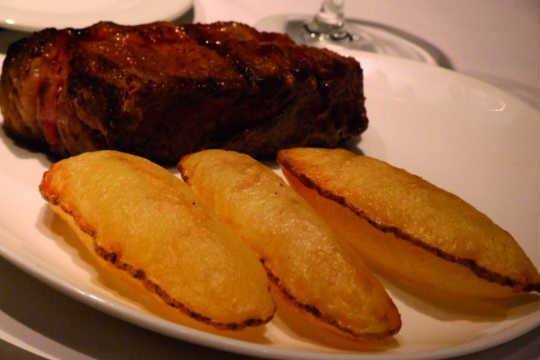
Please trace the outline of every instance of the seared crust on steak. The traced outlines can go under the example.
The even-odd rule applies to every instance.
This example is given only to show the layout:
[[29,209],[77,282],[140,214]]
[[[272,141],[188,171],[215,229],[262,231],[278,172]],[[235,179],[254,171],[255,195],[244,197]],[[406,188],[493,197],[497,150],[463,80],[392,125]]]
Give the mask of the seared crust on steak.
[[358,135],[367,128],[362,71],[357,61],[326,50],[296,45],[286,35],[260,32],[246,25],[231,22],[179,25],[163,22],[134,26],[123,26],[105,21],[84,29],[46,29],[10,45],[4,62],[0,86],[0,103],[6,132],[16,138],[32,144],[44,145],[53,155],[66,156],[98,149],[114,149],[140,155],[163,164],[174,164],[184,154],[210,147],[226,148],[248,153],[257,157],[273,156],[281,148],[296,146],[333,146]]

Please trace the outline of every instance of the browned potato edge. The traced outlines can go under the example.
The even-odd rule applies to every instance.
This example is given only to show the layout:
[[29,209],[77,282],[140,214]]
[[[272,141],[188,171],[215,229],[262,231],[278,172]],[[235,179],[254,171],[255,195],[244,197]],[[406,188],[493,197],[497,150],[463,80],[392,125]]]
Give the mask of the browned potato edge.
[[267,272],[268,277],[279,290],[286,300],[290,302],[294,306],[304,311],[332,327],[346,334],[355,339],[359,338],[366,339],[381,339],[398,333],[401,328],[401,321],[398,327],[385,332],[376,334],[358,334],[347,327],[343,326],[333,318],[327,316],[323,313],[315,306],[298,301],[288,290],[282,283],[280,279],[272,273],[272,272],[266,265],[264,259],[260,260]]
[[270,321],[274,317],[274,312],[266,319],[259,319],[253,318],[244,320],[240,323],[227,323],[216,321],[197,312],[191,310],[182,303],[172,297],[156,283],[148,279],[145,273],[142,269],[138,269],[128,263],[121,261],[121,254],[108,251],[97,244],[95,237],[95,231],[91,225],[85,223],[80,216],[60,202],[58,194],[54,193],[49,185],[49,173],[55,165],[52,165],[51,169],[44,173],[42,181],[39,186],[40,192],[45,200],[53,206],[56,206],[71,217],[80,230],[87,234],[92,238],[93,242],[92,246],[96,254],[104,260],[110,263],[120,270],[126,271],[134,278],[142,282],[145,288],[159,296],[168,305],[181,311],[190,317],[196,320],[212,326],[218,329],[227,330],[239,330],[249,326],[255,326],[262,325]]
[[[265,269],[269,279],[279,290],[286,300],[287,300],[294,306],[304,311],[339,331],[348,335],[353,338],[374,339],[381,339],[397,333],[401,328],[401,321],[399,327],[389,330],[389,331],[376,334],[359,334],[347,327],[342,325],[337,321],[321,312],[316,306],[301,302],[286,288],[282,282],[265,263],[265,259],[259,258],[260,261]],[[181,162],[178,162],[177,167],[181,174],[184,181],[189,184],[189,180],[190,180],[182,166]]]
[[401,239],[409,242],[416,246],[420,247],[445,260],[459,264],[468,268],[479,277],[488,281],[496,283],[500,285],[507,286],[519,291],[533,291],[540,292],[540,282],[531,284],[523,283],[480,266],[474,260],[470,259],[457,257],[427,244],[395,227],[379,223],[368,217],[362,210],[358,209],[348,202],[344,197],[322,188],[317,185],[314,181],[304,174],[297,171],[294,166],[284,159],[278,152],[277,160],[279,165],[284,168],[299,180],[305,186],[317,192],[319,195],[336,202],[352,211],[356,215],[364,219],[371,225],[381,231],[387,233],[391,233]]

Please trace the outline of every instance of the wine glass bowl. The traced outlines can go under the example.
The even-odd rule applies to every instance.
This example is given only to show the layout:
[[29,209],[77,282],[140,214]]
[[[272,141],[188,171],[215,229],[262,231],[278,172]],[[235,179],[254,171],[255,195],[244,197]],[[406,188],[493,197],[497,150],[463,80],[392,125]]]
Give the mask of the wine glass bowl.
[[315,15],[285,14],[275,14],[261,19],[254,25],[260,30],[287,33],[296,43],[319,47],[340,46],[349,49],[377,53],[451,68],[450,62],[442,52],[427,42],[421,39],[396,28],[386,25],[368,21],[346,18],[344,12],[344,0],[323,0],[319,10]]

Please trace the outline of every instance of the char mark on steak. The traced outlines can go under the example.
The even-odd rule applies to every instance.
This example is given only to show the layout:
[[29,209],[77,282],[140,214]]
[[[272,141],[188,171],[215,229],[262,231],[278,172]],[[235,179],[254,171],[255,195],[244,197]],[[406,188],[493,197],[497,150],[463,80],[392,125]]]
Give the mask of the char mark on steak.
[[260,32],[248,26],[231,22],[179,25],[163,22],[133,26],[123,26],[107,22],[102,22],[84,29],[45,29],[9,46],[0,81],[0,104],[4,119],[3,126],[7,133],[20,140],[46,146],[52,154],[62,157],[99,149],[115,149],[140,155],[163,164],[174,164],[184,154],[206,148],[217,147],[241,151],[260,158],[273,156],[281,148],[296,146],[318,146],[333,147],[363,132],[367,126],[362,71],[357,61],[326,50],[296,45],[286,35]]

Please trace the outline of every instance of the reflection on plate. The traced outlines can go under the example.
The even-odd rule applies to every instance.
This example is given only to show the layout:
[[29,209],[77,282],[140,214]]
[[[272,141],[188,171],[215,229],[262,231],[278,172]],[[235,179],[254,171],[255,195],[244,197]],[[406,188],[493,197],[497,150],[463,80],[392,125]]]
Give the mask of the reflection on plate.
[[38,0],[9,0],[0,2],[0,27],[26,31],[34,31],[49,27],[63,28],[68,27],[80,28],[88,26],[99,21],[113,21],[121,24],[130,25],[161,20],[172,20],[179,17],[189,10],[192,5],[192,0],[158,0],[150,3],[142,0],[94,0],[85,2],[65,0],[52,0],[48,1]]
[[[540,264],[539,251],[540,128],[539,115],[534,109],[496,88],[473,79],[436,67],[365,53],[348,53],[360,59],[364,69],[368,114],[372,123],[358,145],[363,152],[409,170],[459,195],[486,213],[496,222],[511,232],[538,268]],[[141,301],[135,302],[126,291],[118,291],[91,265],[47,209],[37,190],[42,174],[50,164],[45,156],[19,148],[1,132],[0,144],[0,190],[3,202],[0,212],[0,254],[18,266],[66,294],[107,313],[160,333],[213,348],[256,356],[304,359],[375,359],[382,353],[367,350],[359,352],[359,348],[318,334],[301,331],[294,315],[281,311],[275,320],[260,330],[233,336],[223,333],[202,331],[166,320],[147,310]],[[481,350],[506,342],[527,332],[540,324],[539,296],[520,298],[511,307],[498,303],[490,308],[490,314],[438,307],[389,285],[389,290],[402,314],[403,329],[383,352],[386,358],[407,359],[452,357]]]

